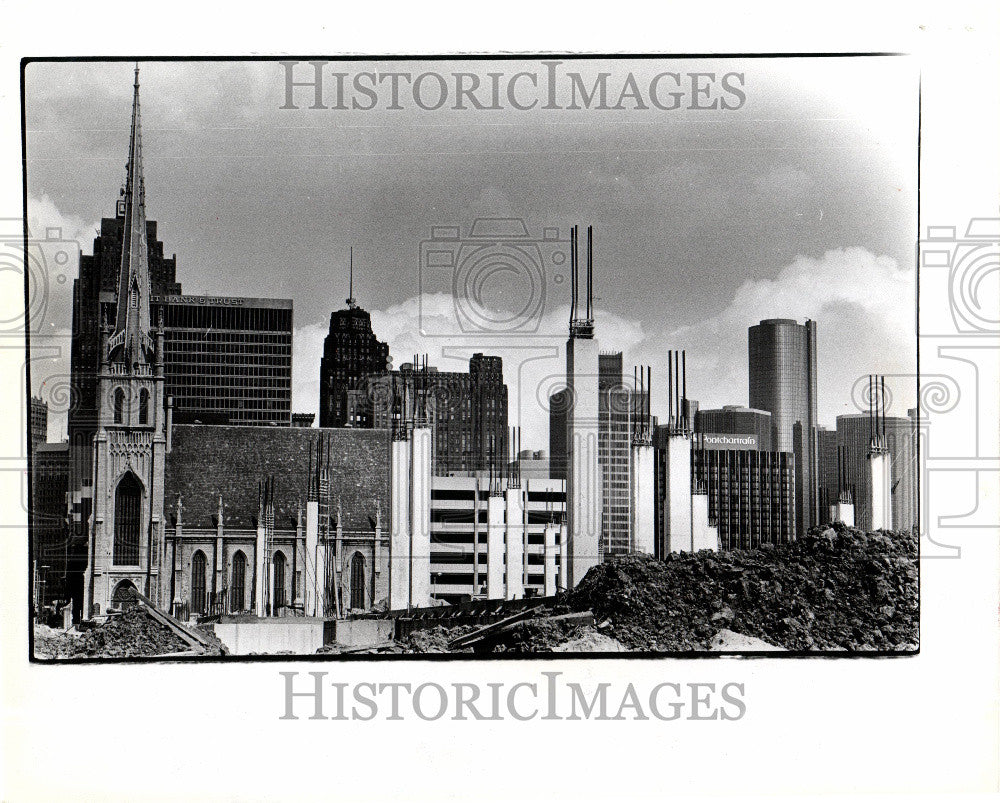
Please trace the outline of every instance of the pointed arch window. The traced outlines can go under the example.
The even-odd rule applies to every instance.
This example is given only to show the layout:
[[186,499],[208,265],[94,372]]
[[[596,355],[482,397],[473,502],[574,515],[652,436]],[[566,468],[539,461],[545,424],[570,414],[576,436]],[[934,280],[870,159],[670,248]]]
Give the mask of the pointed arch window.
[[113,397],[113,407],[114,423],[119,424],[123,423],[124,419],[125,395],[124,390],[120,387],[115,390]]
[[232,569],[231,592],[231,602],[230,606],[232,611],[236,612],[244,610],[245,606],[246,573],[247,565],[246,555],[241,551],[237,551],[233,558]]
[[135,475],[129,472],[120,480],[115,493],[114,533],[113,554],[114,565],[139,565],[139,553],[141,510],[142,487]]
[[285,597],[285,576],[286,560],[284,554],[280,551],[275,553],[273,560],[273,593],[272,610],[276,612],[279,608],[284,607],[287,603]]
[[206,556],[201,550],[197,550],[194,554],[192,558],[191,591],[191,612],[200,614],[205,612],[206,593]]
[[144,425],[149,423],[149,393],[147,389],[143,388],[140,392],[139,397],[138,424]]
[[365,562],[363,556],[359,553],[355,553],[351,561],[351,590],[350,607],[353,609],[365,609]]
[[129,304],[131,308],[138,308],[139,302],[139,291],[137,282],[133,281],[130,289],[129,298]]

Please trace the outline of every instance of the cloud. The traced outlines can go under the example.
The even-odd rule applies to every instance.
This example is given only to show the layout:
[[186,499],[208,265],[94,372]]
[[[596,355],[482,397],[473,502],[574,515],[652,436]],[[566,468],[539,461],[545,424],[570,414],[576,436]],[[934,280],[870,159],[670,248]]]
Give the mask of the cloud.
[[[745,281],[724,311],[696,324],[665,332],[641,344],[635,357],[649,361],[656,369],[666,348],[687,349],[689,395],[705,407],[748,403],[747,328],[763,319],[781,317],[817,321],[817,340],[819,415],[821,423],[833,426],[835,415],[855,411],[850,402],[851,387],[859,377],[872,373],[913,375],[916,369],[915,346],[915,271],[900,267],[895,260],[858,247],[829,250],[819,258],[799,256],[772,280]],[[897,400],[892,414],[905,414],[905,407],[915,404],[915,379],[888,379]]]
[[[476,351],[503,358],[505,380],[508,386],[509,422],[522,427],[523,448],[548,449],[548,420],[547,401],[549,394],[563,386],[565,371],[565,346],[569,306],[560,305],[544,311],[537,321],[537,333],[521,336],[465,331],[460,324],[453,298],[445,293],[427,293],[381,310],[371,311],[373,329],[379,339],[388,342],[394,367],[411,360],[414,354],[427,354],[431,365],[442,371],[468,372],[468,360]],[[325,325],[310,325],[296,329],[293,340],[293,410],[308,412],[319,411],[319,367],[326,330]],[[597,310],[596,327],[602,333],[601,345],[604,350],[626,350],[646,339],[640,322]]]
[[[647,331],[640,321],[597,309],[595,329],[602,351],[623,351],[626,375],[636,363],[654,367],[654,415],[664,416],[668,349],[686,349],[688,394],[706,407],[748,403],[747,328],[763,319],[777,317],[817,320],[819,406],[820,422],[832,425],[837,414],[854,411],[850,404],[853,381],[871,372],[912,375],[915,370],[914,305],[915,271],[900,268],[895,261],[858,247],[829,250],[820,258],[799,256],[772,280],[745,282],[722,312],[693,325],[671,329],[667,320],[657,331]],[[538,336],[519,338],[461,331],[452,297],[443,293],[420,295],[371,314],[375,333],[389,343],[394,365],[409,361],[413,354],[429,354],[430,362],[441,370],[466,371],[468,358],[477,351],[502,356],[509,392],[510,424],[522,426],[524,448],[548,448],[547,396],[564,382],[566,333],[569,310],[565,304],[545,310],[539,319]],[[294,361],[296,368],[294,410],[318,410],[320,357],[326,326],[314,325],[295,330]],[[897,414],[914,403],[913,380],[891,380]]]

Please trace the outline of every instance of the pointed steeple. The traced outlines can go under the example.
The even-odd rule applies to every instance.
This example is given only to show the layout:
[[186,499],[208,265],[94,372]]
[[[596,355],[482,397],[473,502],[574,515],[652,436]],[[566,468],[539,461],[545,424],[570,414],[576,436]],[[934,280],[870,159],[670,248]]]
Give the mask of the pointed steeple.
[[108,354],[115,362],[150,364],[153,358],[153,343],[151,338],[150,299],[150,283],[142,164],[138,64],[135,68],[134,95],[126,181],[122,193],[120,207],[124,212],[123,244],[117,292],[117,313],[113,332],[108,342]]

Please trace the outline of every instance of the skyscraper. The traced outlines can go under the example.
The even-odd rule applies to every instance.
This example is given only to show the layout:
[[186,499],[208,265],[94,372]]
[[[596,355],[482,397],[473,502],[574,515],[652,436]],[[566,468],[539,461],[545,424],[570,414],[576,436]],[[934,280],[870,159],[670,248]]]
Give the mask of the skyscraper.
[[406,405],[419,395],[424,399],[433,434],[433,474],[437,476],[463,475],[468,473],[492,470],[502,475],[509,458],[508,441],[508,392],[503,380],[501,357],[475,353],[469,362],[469,372],[441,371],[433,367],[420,368],[406,362],[398,370],[367,378],[357,393],[357,397],[365,412],[353,412],[349,403],[349,418],[358,426],[371,426],[397,431],[402,424]]
[[602,493],[602,520],[601,555],[627,554],[630,550],[630,486],[631,446],[639,419],[639,411],[645,410],[645,396],[638,389],[625,384],[623,373],[623,356],[621,352],[605,352],[598,355],[599,420],[598,433],[598,462],[601,469]]
[[[704,436],[707,448],[724,448],[731,445],[741,448],[749,447],[759,451],[770,451],[772,434],[771,414],[767,411],[748,408],[737,405],[727,405],[720,409],[698,409],[694,415],[695,432]],[[732,442],[733,436],[741,439],[739,443]]]
[[329,332],[324,342],[324,351],[320,366],[320,427],[336,427],[353,426],[367,429],[373,426],[371,405],[357,395],[366,395],[369,391],[368,379],[383,374],[389,369],[389,348],[387,343],[379,341],[372,329],[370,313],[358,306],[353,295],[353,258],[347,307],[331,314]]
[[45,401],[41,398],[33,396],[30,398],[29,417],[29,450],[34,451],[38,445],[45,442],[47,438],[48,407]]
[[830,506],[838,501],[841,490],[840,486],[840,458],[837,442],[837,434],[836,429],[829,429],[822,426],[817,427],[818,479],[819,518],[821,523],[828,521]]
[[291,385],[293,306],[291,300],[178,295],[152,298],[153,320],[162,320],[165,339],[165,395],[172,400],[173,422],[290,426],[291,420]]
[[749,373],[749,407],[770,411],[772,415],[772,449],[776,451],[792,451],[795,455],[796,534],[801,535],[811,526],[818,523],[817,375],[816,348],[816,322],[808,320],[802,326],[792,319],[769,319],[749,328],[748,343]]
[[38,599],[41,604],[46,604],[55,599],[67,599],[66,579],[69,543],[67,539],[66,516],[66,493],[68,485],[68,463],[69,451],[68,442],[58,443],[40,443],[35,446],[32,458],[32,481],[30,518],[33,560],[42,586],[39,590]]
[[[915,409],[908,417],[896,416],[884,418],[886,448],[888,452],[890,468],[890,490],[892,510],[892,525],[895,530],[913,530],[917,524],[917,476],[916,439]],[[872,435],[871,418],[867,413],[841,415],[837,417],[836,442],[842,453],[845,481],[853,493],[856,527],[867,530],[872,528],[872,512],[868,506],[871,490],[871,479],[868,461]]]

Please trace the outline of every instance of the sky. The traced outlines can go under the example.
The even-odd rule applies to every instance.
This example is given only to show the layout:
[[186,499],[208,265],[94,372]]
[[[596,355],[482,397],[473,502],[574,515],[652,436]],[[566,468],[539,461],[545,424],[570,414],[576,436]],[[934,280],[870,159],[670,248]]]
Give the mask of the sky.
[[[817,320],[820,423],[832,427],[838,414],[856,411],[854,381],[871,373],[885,373],[898,415],[915,403],[915,289],[917,74],[905,58],[848,58],[333,62],[322,66],[324,109],[313,109],[313,88],[292,87],[292,109],[286,108],[288,68],[273,62],[142,63],[141,75],[143,153],[148,216],[157,221],[166,253],[176,255],[183,292],[290,298],[294,301],[293,410],[317,412],[319,359],[330,312],[345,305],[349,248],[354,253],[354,294],[398,365],[420,352],[441,368],[456,370],[476,351],[503,356],[513,424],[522,426],[524,447],[547,448],[546,399],[562,380],[569,297],[568,267],[558,263],[570,225],[594,226],[596,334],[602,350],[623,350],[627,374],[636,363],[654,366],[653,414],[665,415],[666,350],[687,350],[688,393],[705,407],[748,403],[747,328],[765,317]],[[78,247],[89,254],[100,217],[111,215],[124,177],[132,93],[131,63],[30,63],[25,74],[28,218],[41,266],[33,297],[33,390],[51,402],[50,439],[64,430],[71,289]],[[534,243],[555,228],[559,242],[530,247],[494,246],[486,263],[473,245],[449,244],[457,269],[430,265],[432,227],[457,227],[466,242],[476,218],[519,219]],[[573,108],[571,72],[587,90],[606,72],[607,108]],[[481,109],[454,99],[456,81],[477,81]],[[399,72],[420,81],[421,93],[404,77],[394,106],[389,81],[361,75]],[[679,109],[656,107],[649,86],[662,73],[656,100],[671,106],[670,91],[680,91]],[[313,79],[313,67],[303,61],[290,68],[293,81]],[[547,101],[548,70],[557,74],[557,103]],[[339,103],[335,73],[343,73],[347,96]],[[441,84],[450,92],[442,108],[433,110]]]

